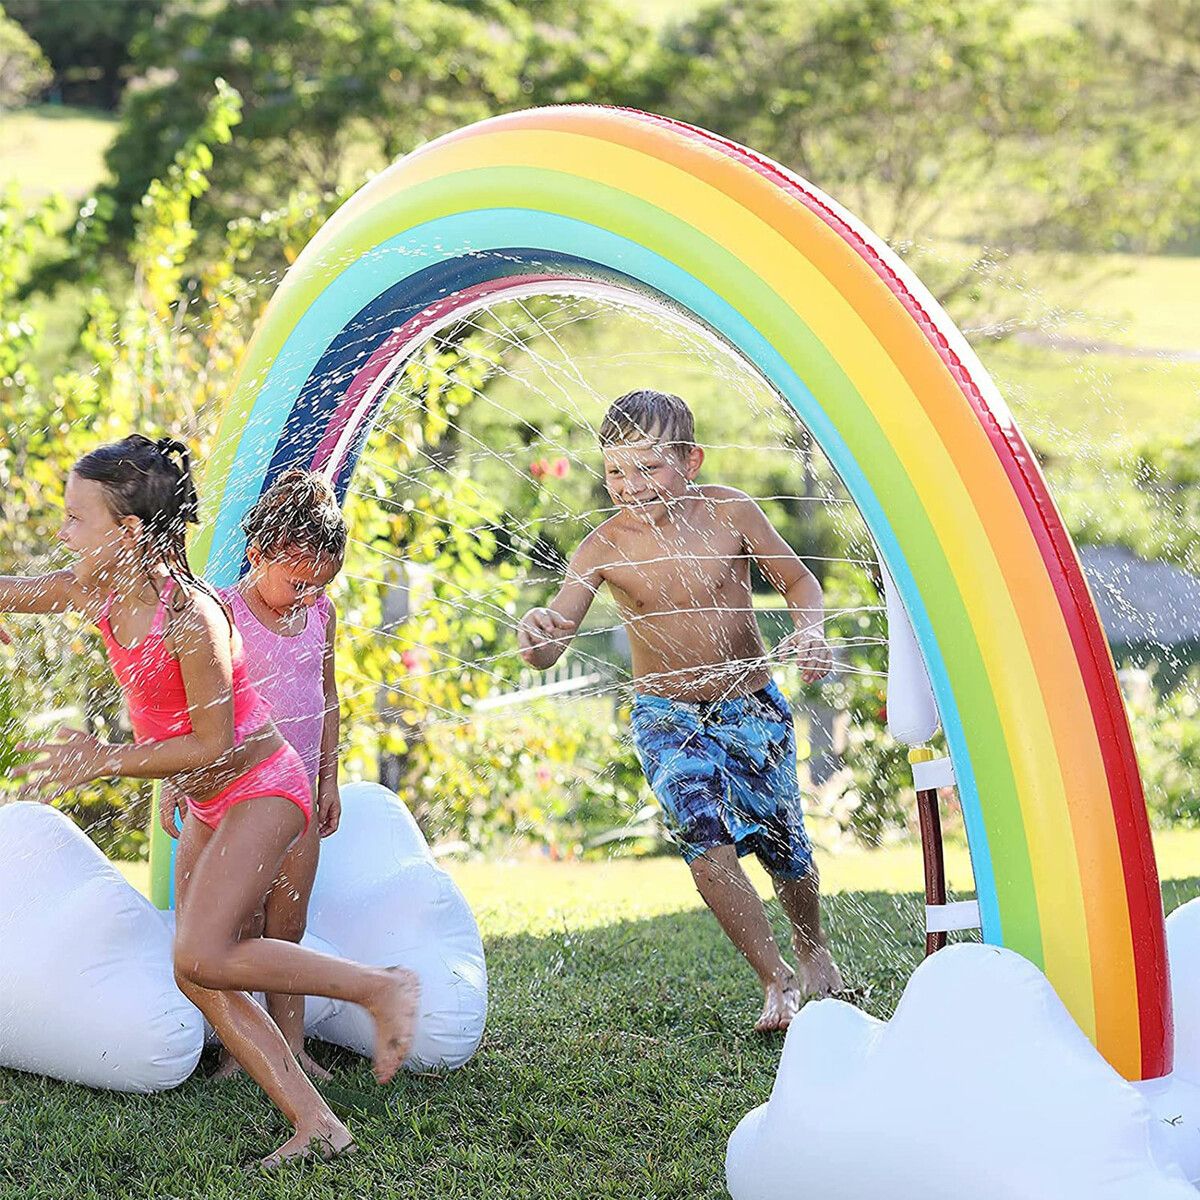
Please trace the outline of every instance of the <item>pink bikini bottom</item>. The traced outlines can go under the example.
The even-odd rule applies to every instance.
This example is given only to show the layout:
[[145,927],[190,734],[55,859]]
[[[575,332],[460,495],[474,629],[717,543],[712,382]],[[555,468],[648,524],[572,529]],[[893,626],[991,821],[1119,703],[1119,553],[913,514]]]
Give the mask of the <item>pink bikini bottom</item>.
[[214,829],[234,805],[251,799],[278,795],[293,802],[304,812],[306,832],[311,821],[313,810],[313,785],[300,757],[290,744],[285,743],[281,748],[210,799],[201,803],[189,797],[189,809],[203,823]]

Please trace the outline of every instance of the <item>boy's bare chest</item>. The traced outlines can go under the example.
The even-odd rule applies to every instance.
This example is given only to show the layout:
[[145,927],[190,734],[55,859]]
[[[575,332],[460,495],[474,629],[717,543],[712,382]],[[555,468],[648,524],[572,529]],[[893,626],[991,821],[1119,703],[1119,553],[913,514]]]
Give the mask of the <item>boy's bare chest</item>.
[[685,536],[656,536],[652,532],[623,539],[612,562],[606,565],[603,575],[619,604],[639,612],[655,613],[722,605],[744,595],[749,580],[749,565],[740,533],[719,527],[687,531]]

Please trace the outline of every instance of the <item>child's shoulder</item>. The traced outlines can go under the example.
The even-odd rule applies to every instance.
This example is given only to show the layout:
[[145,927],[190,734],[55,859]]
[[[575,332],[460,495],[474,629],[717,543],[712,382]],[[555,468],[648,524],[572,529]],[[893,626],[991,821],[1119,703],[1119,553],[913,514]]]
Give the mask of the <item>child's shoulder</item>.
[[760,510],[757,504],[748,494],[734,487],[716,484],[705,484],[698,487],[699,498],[707,507],[717,521],[744,531],[747,525]]
[[747,493],[731,486],[716,484],[704,484],[696,486],[696,490],[705,499],[716,501],[753,504],[753,500]]
[[328,626],[331,622],[336,621],[336,608],[331,599],[325,594],[320,594],[313,606],[316,615],[322,626]]
[[232,619],[229,615],[229,604],[222,592],[188,581],[173,579],[166,585],[170,588],[166,603],[171,631],[176,634],[185,631],[194,632],[219,628],[227,629]]

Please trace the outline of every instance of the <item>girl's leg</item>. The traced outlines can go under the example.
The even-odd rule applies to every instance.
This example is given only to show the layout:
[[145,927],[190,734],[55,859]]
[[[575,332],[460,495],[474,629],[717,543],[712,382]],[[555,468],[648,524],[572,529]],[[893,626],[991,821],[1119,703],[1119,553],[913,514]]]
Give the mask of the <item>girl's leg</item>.
[[176,979],[181,991],[202,1011],[228,1049],[285,1115],[294,1128],[294,1135],[263,1160],[265,1166],[275,1166],[287,1159],[316,1152],[327,1158],[354,1148],[353,1139],[347,1128],[338,1120],[297,1063],[273,1020],[246,991],[221,991],[204,988],[177,972]]
[[[276,879],[266,897],[264,935],[269,938],[299,943],[306,931],[308,907],[317,870],[320,841],[318,825],[314,818],[304,836],[288,850]],[[331,1075],[305,1054],[304,1043],[305,996],[272,993],[267,996],[267,1007],[303,1069],[312,1077],[327,1080]]]
[[[416,1017],[417,983],[411,972],[398,968],[371,968],[271,938],[238,940],[239,930],[260,901],[267,881],[274,880],[289,842],[302,830],[302,814],[292,802],[280,797],[264,797],[236,804],[225,816],[190,872],[189,899],[180,915],[175,948],[176,974],[191,985],[214,991],[253,991],[326,996],[360,1004],[376,1023],[375,1073],[380,1082],[387,1082],[403,1062],[410,1044]],[[256,1079],[260,1077],[214,1021],[219,1036]],[[285,1052],[286,1044],[273,1022],[261,1014]],[[266,1073],[272,1078],[281,1078],[281,1071]]]
[[190,888],[191,876],[199,857],[211,838],[214,831],[198,819],[189,811],[184,818],[176,853],[174,868],[176,921],[178,927],[179,915],[183,908]]
[[[225,1058],[236,1067],[238,1060],[245,1062],[252,1077],[260,1084],[293,1125],[297,1133],[263,1162],[273,1166],[294,1155],[311,1153],[311,1144],[316,1143],[323,1153],[335,1154],[352,1147],[353,1138],[288,1056],[286,1042],[281,1050],[279,1030],[256,1002],[245,992],[223,992],[199,987],[176,970],[176,980],[182,992],[203,1013],[226,1047]],[[190,813],[186,814],[175,861],[175,893],[177,933],[194,894],[192,880],[197,863],[216,833]],[[256,920],[261,921],[261,909],[258,905],[238,936],[245,936]],[[227,1075],[233,1073],[224,1062],[218,1072]],[[262,927],[248,932],[257,937]],[[238,1058],[230,1056],[231,1046]]]

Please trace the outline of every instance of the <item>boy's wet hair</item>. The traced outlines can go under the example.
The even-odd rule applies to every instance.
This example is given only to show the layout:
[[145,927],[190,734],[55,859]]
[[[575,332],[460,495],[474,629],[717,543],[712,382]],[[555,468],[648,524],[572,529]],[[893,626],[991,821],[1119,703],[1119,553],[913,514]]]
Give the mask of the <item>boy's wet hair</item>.
[[611,404],[602,421],[599,432],[599,443],[601,448],[650,440],[666,445],[682,453],[695,446],[694,417],[686,402],[675,395],[651,389],[641,389],[624,394]]
[[318,473],[299,469],[289,469],[282,474],[261,497],[241,523],[249,542],[256,544],[266,559],[274,559],[294,550],[316,559],[331,559],[339,561],[344,557],[348,539],[348,529],[333,489],[325,478]]
[[80,478],[101,484],[109,510],[115,519],[131,516],[141,519],[146,546],[152,558],[162,561],[177,581],[209,589],[191,572],[186,553],[186,527],[199,521],[198,500],[192,477],[189,452],[184,442],[164,437],[155,441],[140,434],[132,434],[117,442],[101,446],[80,458],[71,470]]

